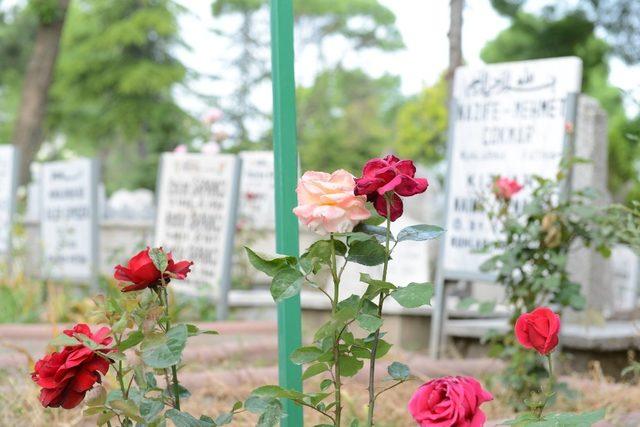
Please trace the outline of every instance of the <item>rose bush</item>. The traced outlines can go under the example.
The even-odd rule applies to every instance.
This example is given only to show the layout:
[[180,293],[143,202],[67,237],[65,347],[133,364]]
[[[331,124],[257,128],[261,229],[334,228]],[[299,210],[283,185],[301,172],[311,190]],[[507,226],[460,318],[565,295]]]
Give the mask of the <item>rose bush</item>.
[[[66,345],[61,351],[51,353],[36,362],[32,379],[41,389],[39,400],[44,407],[61,407],[68,409],[76,407],[84,398],[86,393],[97,383],[101,383],[101,376],[106,374],[112,361],[108,357],[108,353],[114,350],[109,347],[113,340],[110,336],[111,330],[106,327],[100,328],[94,335],[86,324],[77,324],[73,329],[64,331],[65,335],[71,339],[64,341],[72,345]],[[91,341],[97,346],[93,349],[85,345],[86,339]]]
[[414,419],[420,427],[482,427],[487,419],[480,407],[481,404],[493,400],[493,396],[483,388],[474,377],[445,377],[432,380],[419,387],[412,397],[408,405],[408,409]]

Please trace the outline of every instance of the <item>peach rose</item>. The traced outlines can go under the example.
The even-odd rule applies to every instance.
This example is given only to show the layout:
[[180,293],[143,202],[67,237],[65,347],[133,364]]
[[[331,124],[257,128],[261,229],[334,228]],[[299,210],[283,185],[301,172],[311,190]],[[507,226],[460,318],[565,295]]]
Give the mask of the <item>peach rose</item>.
[[323,235],[327,233],[342,232],[350,232],[361,221],[369,218],[370,212],[365,208],[366,196],[358,196],[354,194],[355,181],[353,175],[344,170],[340,169],[331,174],[323,172],[309,171],[304,174],[299,181],[296,191],[298,196],[298,206],[292,210],[302,223],[315,232]]

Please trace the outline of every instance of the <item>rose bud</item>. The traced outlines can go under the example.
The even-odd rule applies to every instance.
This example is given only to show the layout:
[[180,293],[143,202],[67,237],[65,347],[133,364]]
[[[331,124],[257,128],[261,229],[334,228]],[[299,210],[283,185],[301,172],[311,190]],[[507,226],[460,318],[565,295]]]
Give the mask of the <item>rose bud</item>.
[[[149,255],[150,248],[141,251],[129,260],[127,266],[117,265],[115,268],[114,278],[124,282],[129,282],[133,284],[123,288],[122,292],[141,290],[147,288],[162,285],[161,274]],[[172,259],[172,253],[167,253],[167,267],[163,276],[165,283],[168,283],[172,278],[184,280],[189,272],[193,262],[185,260],[176,262]]]
[[322,172],[308,171],[300,179],[296,190],[298,197],[298,206],[292,210],[300,221],[310,229],[319,234],[341,232],[350,232],[360,222],[370,217],[370,213],[365,206],[366,200],[365,196],[355,196],[354,191],[355,184],[354,178],[350,173],[344,170],[337,170],[331,174]]
[[401,160],[391,154],[383,158],[370,159],[365,165],[362,172],[362,177],[356,179],[355,195],[366,195],[368,201],[372,202],[379,215],[387,217],[387,198],[389,198],[390,208],[390,218],[393,222],[403,214],[403,203],[400,196],[412,196],[426,191],[429,182],[423,178],[415,178],[416,169],[414,163],[410,160]]
[[66,409],[75,408],[84,398],[86,393],[97,383],[101,383],[101,376],[107,373],[110,364],[105,355],[114,350],[109,347],[113,339],[108,335],[112,332],[108,327],[101,328],[94,335],[86,324],[77,324],[73,329],[63,331],[68,336],[84,335],[101,347],[97,350],[93,350],[83,344],[78,339],[78,345],[66,346],[60,351],[49,354],[36,362],[34,371],[31,375],[33,381],[41,387],[39,399],[43,407],[62,407]]
[[493,400],[493,396],[482,388],[481,384],[474,378],[457,376],[458,377],[445,377],[432,380],[422,385],[414,394],[408,404],[408,409],[414,419],[420,427],[482,427],[487,419],[480,407],[482,403]]
[[543,355],[547,355],[553,351],[558,344],[559,340],[558,338],[560,327],[560,317],[550,309],[546,307],[540,307],[535,309],[531,312],[522,314],[517,320],[515,327],[515,335],[522,346],[529,349],[534,349]]

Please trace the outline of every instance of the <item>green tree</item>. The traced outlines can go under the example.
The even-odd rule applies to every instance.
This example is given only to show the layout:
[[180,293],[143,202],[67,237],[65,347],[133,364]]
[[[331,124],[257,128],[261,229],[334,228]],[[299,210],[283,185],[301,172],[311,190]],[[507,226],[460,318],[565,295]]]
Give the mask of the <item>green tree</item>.
[[[324,43],[332,38],[339,38],[346,43],[345,49],[366,49],[395,50],[403,46],[400,34],[396,28],[394,14],[377,0],[294,0],[294,16],[298,49],[315,48],[320,70],[334,64],[328,64],[324,51]],[[267,114],[259,109],[251,98],[255,88],[270,79],[269,48],[269,38],[260,36],[256,28],[261,28],[268,34],[267,10],[268,0],[214,0],[212,7],[213,15],[217,17],[228,16],[235,16],[240,18],[239,26],[230,32],[218,31],[226,36],[237,49],[237,54],[231,64],[236,76],[237,85],[224,110],[236,129],[235,139],[240,145],[249,139],[247,122],[268,118]],[[340,56],[332,50],[331,57]]]
[[72,8],[64,35],[61,55],[53,88],[49,128],[51,134],[61,133],[66,136],[68,146],[83,154],[98,154],[106,163],[105,179],[109,189],[141,186],[153,189],[159,153],[189,140],[198,128],[196,121],[177,104],[172,93],[173,88],[185,81],[187,70],[173,55],[174,50],[181,42],[178,36],[177,16],[183,9],[171,0],[144,2],[133,0],[77,0]]
[[613,51],[610,45],[596,34],[598,24],[590,19],[589,15],[582,8],[562,12],[552,7],[545,8],[539,16],[518,11],[524,1],[492,1],[499,11],[511,16],[512,21],[511,26],[502,32],[485,46],[481,54],[482,59],[489,63],[573,55],[580,57],[583,62],[583,92],[596,98],[609,115],[609,187],[617,200],[624,200],[628,195],[630,189],[640,186],[634,164],[638,153],[637,144],[625,136],[630,133],[639,134],[638,121],[629,121],[625,114],[622,95],[619,89],[610,85],[608,81],[609,75],[608,60]]
[[445,79],[440,79],[434,86],[426,88],[419,94],[403,103],[398,111],[395,123],[396,133],[394,147],[400,157],[410,158],[421,163],[429,164],[439,161],[444,157],[446,144],[448,112],[447,107],[448,85]]
[[401,96],[399,92],[399,79],[391,76],[372,78],[361,70],[347,70],[341,67],[323,72],[317,76],[312,86],[306,88],[298,87],[298,130],[302,168],[306,170],[322,170],[331,171],[339,168],[343,168],[354,174],[358,174],[366,160],[378,156],[384,151],[390,149],[390,142],[393,135],[393,119]]

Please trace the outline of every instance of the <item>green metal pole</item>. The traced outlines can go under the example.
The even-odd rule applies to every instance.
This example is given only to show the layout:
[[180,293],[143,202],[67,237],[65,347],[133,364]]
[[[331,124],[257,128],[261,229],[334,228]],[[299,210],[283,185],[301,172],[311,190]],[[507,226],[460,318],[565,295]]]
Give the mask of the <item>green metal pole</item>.
[[[295,189],[298,176],[298,159],[296,141],[296,122],[292,0],[271,0],[271,45],[272,67],[273,109],[273,137],[275,168],[276,228],[276,249],[279,254],[298,256],[299,252],[298,229],[298,222],[292,211],[297,203]],[[290,362],[290,354],[301,345],[301,323],[300,296],[295,296],[278,304],[278,342],[279,384],[284,387],[302,391],[301,367]],[[285,427],[303,427],[302,408],[289,400],[284,401],[287,417],[282,420],[281,425]]]

